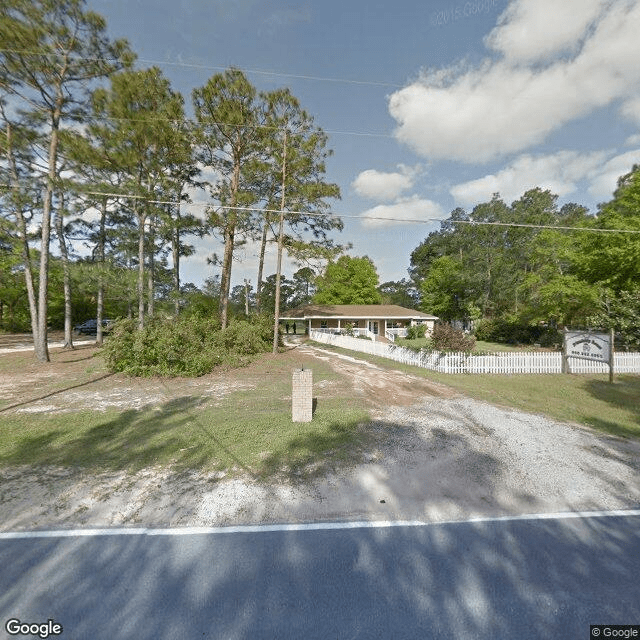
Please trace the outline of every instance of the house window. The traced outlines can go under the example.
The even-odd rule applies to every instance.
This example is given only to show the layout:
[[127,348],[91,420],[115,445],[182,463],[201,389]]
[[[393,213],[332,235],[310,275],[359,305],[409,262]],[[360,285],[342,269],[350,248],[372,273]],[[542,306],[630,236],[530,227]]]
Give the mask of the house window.
[[324,329],[328,328],[328,325],[326,320],[324,321],[321,320],[320,325],[321,328]]

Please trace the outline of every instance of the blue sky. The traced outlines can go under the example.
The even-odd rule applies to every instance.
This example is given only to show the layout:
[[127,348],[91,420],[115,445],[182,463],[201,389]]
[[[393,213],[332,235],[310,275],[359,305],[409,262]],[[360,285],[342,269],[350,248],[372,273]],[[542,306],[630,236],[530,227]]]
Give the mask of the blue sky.
[[[158,64],[189,105],[192,88],[203,86],[210,76],[232,65],[242,69],[259,90],[288,86],[328,135],[334,154],[327,163],[327,178],[341,187],[342,199],[333,204],[334,212],[345,216],[345,230],[336,239],[354,244],[350,255],[369,255],[376,265],[381,282],[407,277],[410,253],[458,205],[469,210],[498,191],[509,204],[532,186],[548,188],[560,196],[560,203],[577,202],[595,211],[597,203],[609,200],[618,178],[640,158],[640,0],[472,0],[468,1],[362,0],[292,2],[287,0],[87,0],[90,7],[107,18],[110,35],[128,38],[139,57],[138,67]],[[183,262],[183,280],[200,284],[217,270],[206,264],[206,256],[221,249],[214,239],[196,242],[197,254]],[[255,286],[258,248],[248,244],[232,275],[234,285],[247,277]],[[270,252],[265,274],[275,273],[275,253]],[[417,222],[396,222],[391,218],[409,218]],[[286,276],[297,267],[287,262]]]

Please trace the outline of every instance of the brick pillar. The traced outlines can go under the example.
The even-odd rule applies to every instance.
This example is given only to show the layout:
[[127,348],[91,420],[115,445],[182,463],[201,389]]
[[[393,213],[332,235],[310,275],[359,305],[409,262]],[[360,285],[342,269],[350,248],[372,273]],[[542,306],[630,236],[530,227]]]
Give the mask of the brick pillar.
[[310,422],[312,419],[312,370],[309,369],[293,370],[292,393],[292,422]]

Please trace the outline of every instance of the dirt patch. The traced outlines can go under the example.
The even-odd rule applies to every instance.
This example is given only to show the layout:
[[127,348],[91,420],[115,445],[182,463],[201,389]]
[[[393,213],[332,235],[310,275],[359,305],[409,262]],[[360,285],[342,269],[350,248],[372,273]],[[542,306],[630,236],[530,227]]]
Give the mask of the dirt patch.
[[348,379],[357,394],[363,395],[377,408],[393,406],[405,406],[413,404],[426,396],[445,398],[460,397],[458,393],[451,388],[398,370],[383,368],[369,362],[346,355],[328,351],[317,347],[311,347],[303,344],[297,347],[297,351],[328,363],[338,373]]
[[13,365],[0,370],[0,400],[6,400],[3,410],[13,410],[20,413],[56,413],[90,409],[99,411],[154,408],[171,400],[187,396],[201,398],[210,406],[217,406],[232,392],[259,388],[262,377],[270,375],[271,370],[293,369],[301,366],[312,367],[319,360],[329,365],[337,375],[336,379],[318,381],[314,386],[314,394],[321,399],[343,394],[345,385],[350,386],[355,396],[363,397],[372,410],[392,406],[408,406],[426,396],[450,398],[460,395],[450,388],[394,369],[384,369],[365,361],[302,344],[290,345],[287,351],[276,356],[265,354],[250,369],[232,369],[220,370],[198,378],[132,378],[119,374],[110,374],[98,356],[99,350],[92,344],[71,349],[51,348],[51,362],[44,364],[36,362],[31,354],[19,352],[8,353],[0,359],[0,364],[10,359]]
[[215,407],[233,391],[255,388],[256,381],[244,379],[240,372],[220,371],[195,379],[133,378],[108,372],[99,356],[99,349],[93,345],[82,345],[72,350],[50,349],[51,362],[43,364],[35,361],[32,355],[19,352],[8,353],[0,357],[0,365],[4,364],[4,371],[0,371],[0,400],[6,400],[2,411],[14,411],[18,413],[57,413],[84,410],[105,411],[109,409],[136,410],[156,407],[171,400],[187,396],[198,397]]

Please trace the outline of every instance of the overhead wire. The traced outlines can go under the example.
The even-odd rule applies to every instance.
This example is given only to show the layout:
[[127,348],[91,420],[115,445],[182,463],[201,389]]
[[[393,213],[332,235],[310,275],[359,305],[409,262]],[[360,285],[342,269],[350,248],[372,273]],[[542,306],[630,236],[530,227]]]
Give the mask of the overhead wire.
[[[347,214],[333,211],[321,212],[276,209],[254,206],[247,206],[216,205],[209,203],[154,199],[141,195],[115,192],[83,191],[78,196],[97,196],[105,198],[117,198],[141,200],[148,204],[196,207],[209,207],[216,210],[251,211],[259,213],[268,213],[290,215],[300,215],[318,217],[331,217],[343,219],[352,219],[364,221],[391,222],[415,224],[430,224],[446,222],[453,224],[465,224],[473,226],[490,226],[554,230],[561,231],[577,231],[597,233],[613,233],[640,234],[640,230],[626,229],[615,229],[588,227],[576,227],[557,225],[546,225],[526,223],[468,220],[453,220],[449,218],[432,218],[424,219],[361,215]],[[10,188],[10,185],[0,185],[5,188]]]
[[342,219],[352,219],[421,224],[432,224],[436,222],[447,222],[457,224],[463,224],[487,226],[517,227],[528,228],[575,231],[640,234],[640,230],[595,228],[587,227],[574,227],[554,225],[540,225],[524,223],[497,222],[466,220],[452,220],[448,218],[432,218],[428,219],[402,218],[346,214],[334,212],[316,212],[274,209],[263,207],[253,207],[218,205],[212,205],[208,203],[191,203],[173,200],[154,200],[143,196],[132,194],[112,193],[88,191],[84,194],[105,197],[121,197],[127,199],[134,199],[143,200],[149,204],[211,207],[216,209],[244,211],[252,211],[260,213],[269,213],[289,215],[300,215],[322,217],[334,217]]
[[[222,66],[167,60],[157,60],[137,57],[135,61],[155,65],[164,65],[215,71],[224,71],[230,68],[234,68],[248,74],[326,82],[371,86],[375,86],[395,88],[403,88],[402,84],[373,80],[363,80],[288,73],[256,69],[244,68],[236,65]],[[0,48],[0,53],[8,53],[48,57],[65,55],[60,53],[4,48]],[[118,58],[70,56],[73,60],[116,62]]]
[[[537,225],[518,223],[487,222],[456,220],[433,218],[426,220],[418,220],[411,218],[398,218],[341,214],[332,213],[335,217],[367,220],[427,224],[446,221],[457,224],[516,227],[610,233],[623,233],[636,234],[640,231],[624,229],[600,229],[585,227],[576,227]],[[385,82],[303,75],[244,68],[230,65],[245,73],[279,77],[362,85],[384,86],[400,88],[405,85]],[[175,124],[186,124],[194,128],[200,126],[195,122],[187,118],[182,119],[140,118],[129,118],[109,116],[89,116],[85,119],[140,122],[156,122],[162,120]],[[223,71],[229,67],[165,60],[156,60],[144,58],[135,59],[144,63]],[[346,135],[366,137],[394,138],[394,134],[374,132],[362,132],[338,130],[322,130],[323,133],[335,135]],[[264,124],[242,124],[226,122],[209,122],[208,126],[232,126],[262,129],[280,129],[280,127]],[[45,52],[0,48],[0,52],[30,55],[52,56],[59,55],[51,52]],[[117,58],[106,58],[73,56],[79,60],[92,60],[115,61]],[[279,213],[281,211],[261,208],[247,208],[247,210],[261,211],[269,213]],[[107,194],[91,193],[95,195],[114,196],[137,198],[140,196],[129,196],[122,194]],[[178,204],[170,201],[154,201],[146,200],[150,203],[161,204]],[[323,213],[297,212],[283,212],[310,215],[328,215]],[[242,211],[243,207],[225,207]],[[199,203],[183,203],[183,205],[194,206]]]
[[[245,73],[278,77],[359,85],[364,85],[397,88],[401,88],[405,85],[379,81],[359,80],[306,75],[244,68],[231,65],[232,68],[236,68]],[[156,122],[162,120],[176,124],[187,124],[197,126],[193,121],[186,118],[182,119],[138,118],[129,118],[109,116],[97,116],[87,115],[83,119],[141,122]],[[192,68],[198,68],[210,70],[223,71],[230,67],[197,64],[178,61],[166,61],[138,58],[137,61],[152,64],[162,64]],[[339,130],[323,130],[324,133],[335,135],[349,135],[363,137],[371,137],[394,138],[393,134],[374,132],[363,132]],[[61,55],[50,52],[43,52],[24,50],[0,48],[0,52],[40,56],[50,56]],[[212,122],[208,125],[247,127],[259,129],[263,128],[280,129],[278,127],[262,124],[257,125],[222,122]],[[116,61],[116,58],[107,58],[72,56],[76,60],[105,61]]]

